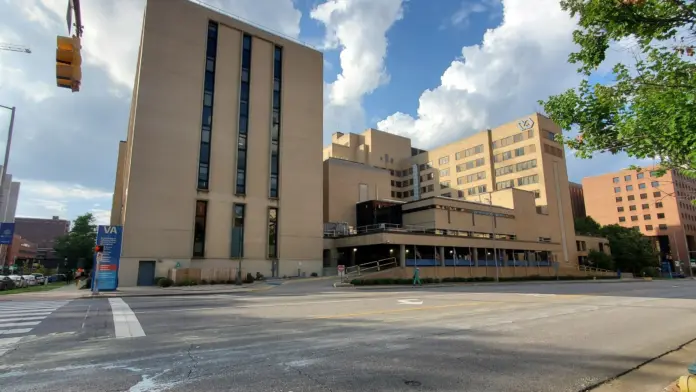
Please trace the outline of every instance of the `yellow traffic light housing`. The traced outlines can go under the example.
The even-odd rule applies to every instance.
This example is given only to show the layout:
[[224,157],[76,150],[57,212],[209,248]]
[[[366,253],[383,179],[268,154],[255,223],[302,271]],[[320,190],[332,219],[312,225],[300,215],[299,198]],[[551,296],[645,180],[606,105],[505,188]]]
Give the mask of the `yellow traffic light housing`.
[[81,82],[81,67],[80,38],[76,36],[71,37],[59,36],[57,38],[56,67],[56,75],[58,87],[68,88],[75,92],[79,91]]

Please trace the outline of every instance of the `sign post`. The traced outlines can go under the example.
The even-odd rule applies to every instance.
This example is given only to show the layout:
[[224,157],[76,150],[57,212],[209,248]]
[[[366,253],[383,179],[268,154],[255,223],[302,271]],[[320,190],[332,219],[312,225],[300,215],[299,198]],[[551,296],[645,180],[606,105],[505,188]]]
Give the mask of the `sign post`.
[[113,291],[117,289],[118,285],[118,273],[120,261],[122,234],[123,226],[113,226],[99,225],[96,240],[98,249],[101,245],[101,252],[96,252],[94,260],[94,292],[105,291]]
[[345,265],[338,265],[337,267],[338,275],[341,279],[341,281],[342,283],[345,275]]

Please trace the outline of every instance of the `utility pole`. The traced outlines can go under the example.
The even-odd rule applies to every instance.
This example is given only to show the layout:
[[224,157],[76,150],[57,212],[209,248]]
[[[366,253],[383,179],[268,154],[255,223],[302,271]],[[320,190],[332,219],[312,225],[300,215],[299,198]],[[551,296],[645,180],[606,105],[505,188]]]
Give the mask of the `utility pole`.
[[[0,197],[2,197],[5,189],[6,181],[5,181],[11,148],[11,144],[13,132],[16,109],[15,107],[11,107],[0,105],[0,107],[11,111],[10,123],[9,126],[4,159],[2,168],[0,171]],[[9,202],[10,184],[7,184],[8,199],[6,202],[3,196],[2,205],[2,215],[4,219],[6,209]],[[2,262],[2,266],[4,267],[6,255],[7,246],[3,244],[0,247],[0,261]]]

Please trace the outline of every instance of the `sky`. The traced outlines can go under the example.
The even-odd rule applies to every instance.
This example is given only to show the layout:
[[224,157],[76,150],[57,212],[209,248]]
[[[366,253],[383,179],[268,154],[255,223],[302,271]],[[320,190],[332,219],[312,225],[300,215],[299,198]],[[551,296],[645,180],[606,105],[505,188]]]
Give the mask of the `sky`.
[[[537,101],[576,86],[582,78],[566,59],[575,48],[571,38],[577,22],[560,9],[558,0],[207,0],[203,2],[260,26],[318,48],[324,52],[324,145],[334,132],[361,132],[369,126],[412,138],[414,146],[428,149],[542,110]],[[145,0],[91,0],[82,2],[83,36],[83,84],[78,94],[55,86],[55,59],[56,35],[67,35],[66,12],[67,0],[0,0],[0,43],[27,45],[32,54],[0,51],[0,105],[17,107],[9,170],[15,180],[22,181],[17,216],[73,218],[91,211],[100,223],[109,222],[119,140],[125,140]],[[598,155],[589,160],[576,159],[571,151],[566,151],[570,181],[624,168],[637,162],[623,155]],[[632,59],[622,43],[613,44],[606,62],[592,78],[604,81],[612,64]],[[0,109],[0,140],[5,140],[9,123],[9,111]]]

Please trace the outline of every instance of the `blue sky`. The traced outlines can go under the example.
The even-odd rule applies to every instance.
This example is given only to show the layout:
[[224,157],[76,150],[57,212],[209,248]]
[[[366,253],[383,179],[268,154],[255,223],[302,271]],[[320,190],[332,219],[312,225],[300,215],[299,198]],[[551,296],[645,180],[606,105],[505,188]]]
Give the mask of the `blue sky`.
[[[411,137],[416,146],[427,148],[467,136],[487,127],[495,126],[541,109],[536,102],[578,84],[580,77],[566,60],[573,47],[571,35],[576,23],[561,11],[556,0],[204,0],[210,4],[255,23],[320,47],[325,53],[325,144],[333,131],[358,132],[370,126]],[[124,139],[140,33],[144,0],[95,1],[83,3],[84,34],[83,90],[76,95],[54,86],[55,35],[65,35],[65,0],[0,0],[0,42],[31,46],[32,55],[0,51],[0,104],[19,107],[9,171],[22,182],[17,216],[49,217],[55,215],[71,218],[90,210],[103,222],[109,219],[118,141]],[[625,167],[634,162],[624,156],[601,156],[582,162],[567,154],[571,181]],[[625,54],[615,50],[607,64],[627,60]],[[0,110],[0,139],[10,116]]]

